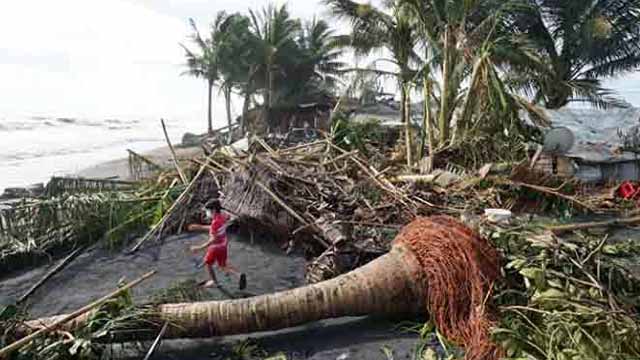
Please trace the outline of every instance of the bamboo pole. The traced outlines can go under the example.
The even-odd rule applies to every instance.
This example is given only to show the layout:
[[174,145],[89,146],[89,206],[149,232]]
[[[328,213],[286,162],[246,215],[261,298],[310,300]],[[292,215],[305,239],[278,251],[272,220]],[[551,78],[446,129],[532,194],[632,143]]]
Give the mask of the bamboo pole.
[[50,271],[40,280],[35,284],[23,295],[17,300],[18,305],[23,302],[41,286],[50,278],[61,270],[77,257],[84,248],[85,247],[80,247],[74,251],[64,259]]
[[181,168],[180,168],[175,151],[171,142],[168,135],[165,124],[164,119],[161,119],[161,122],[166,141],[170,150],[174,164],[176,168],[183,183],[183,184],[187,184],[188,180]]
[[27,336],[11,344],[0,350],[0,359],[5,357],[38,337],[44,334],[57,329],[61,325],[66,323],[102,305],[112,298],[119,295],[154,275],[156,272],[155,270],[148,273],[113,292],[79,309],[72,313],[61,318],[50,325],[46,326]]
[[149,360],[159,345],[161,340],[165,333],[168,327],[169,323],[165,322],[157,337],[147,353],[144,359],[145,360]]
[[184,198],[191,190],[205,169],[205,167],[201,166],[198,172],[191,181],[187,187],[171,206],[160,222],[154,225],[136,245],[132,248],[131,253],[136,252],[142,245],[145,242],[152,236],[159,227],[165,223],[167,219],[171,216],[176,207],[181,203]]

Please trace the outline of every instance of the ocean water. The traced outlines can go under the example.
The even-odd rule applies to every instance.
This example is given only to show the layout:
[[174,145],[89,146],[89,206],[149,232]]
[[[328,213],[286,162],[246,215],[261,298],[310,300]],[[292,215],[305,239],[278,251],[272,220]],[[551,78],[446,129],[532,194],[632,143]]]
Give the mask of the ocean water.
[[[9,187],[23,186],[35,183],[45,183],[52,175],[61,176],[71,175],[85,168],[107,161],[127,157],[127,148],[137,152],[143,152],[166,145],[159,118],[97,118],[38,116],[7,116],[0,114],[0,192]],[[167,130],[173,144],[179,144],[185,132],[201,133],[206,131],[206,121],[204,117],[187,119],[166,119]]]

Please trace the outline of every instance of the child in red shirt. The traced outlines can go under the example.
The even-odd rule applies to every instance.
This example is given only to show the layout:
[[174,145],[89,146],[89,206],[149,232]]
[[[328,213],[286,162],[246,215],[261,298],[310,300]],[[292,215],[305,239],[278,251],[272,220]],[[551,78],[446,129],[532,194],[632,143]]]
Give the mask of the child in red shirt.
[[217,263],[219,268],[228,275],[233,273],[239,276],[239,288],[243,290],[246,286],[246,275],[237,271],[234,267],[227,263],[228,241],[226,231],[229,224],[229,216],[222,213],[222,208],[220,203],[216,198],[206,204],[207,215],[211,215],[211,224],[209,230],[209,241],[202,245],[190,248],[194,253],[202,250],[206,248],[207,250],[203,260],[210,279],[204,285],[204,287],[211,287],[219,285],[213,270],[213,265]]

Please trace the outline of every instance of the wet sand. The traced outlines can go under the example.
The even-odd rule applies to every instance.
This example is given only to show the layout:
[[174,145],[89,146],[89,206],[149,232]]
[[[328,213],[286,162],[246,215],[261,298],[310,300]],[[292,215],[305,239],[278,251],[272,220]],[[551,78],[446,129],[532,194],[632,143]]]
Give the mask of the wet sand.
[[[186,235],[167,238],[162,244],[150,244],[135,254],[127,254],[125,250],[116,252],[99,249],[81,255],[68,267],[53,277],[28,300],[30,314],[34,317],[70,312],[112,291],[120,279],[132,280],[154,268],[158,273],[134,289],[133,293],[137,299],[144,300],[177,282],[191,279],[202,280],[207,278],[204,269],[197,269],[195,263],[199,258],[187,251],[189,246],[206,241],[206,235]],[[394,327],[400,320],[393,321],[368,319],[339,319],[314,323],[303,327],[275,332],[201,340],[177,340],[164,342],[154,359],[212,359],[211,354],[219,354],[223,359],[232,343],[250,338],[257,340],[261,347],[272,353],[283,352],[291,355],[288,359],[386,359],[380,348],[385,345],[395,349],[396,359],[407,359],[412,352],[417,340],[416,336],[395,331]],[[263,294],[292,288],[302,285],[304,281],[304,259],[295,255],[286,255],[273,243],[255,243],[233,236],[230,240],[229,261],[248,275],[248,285],[245,291],[238,290],[236,280],[219,275],[222,285],[228,292],[212,289],[205,290],[209,299],[223,299]],[[0,281],[0,304],[10,303],[21,296],[55,264],[51,264],[12,275]]]
[[[68,267],[50,279],[28,299],[30,314],[35,317],[68,312],[83,306],[100,295],[107,294],[115,289],[119,280],[124,278],[130,281],[152,270],[157,270],[157,274],[134,289],[133,293],[139,299],[143,300],[149,296],[182,281],[193,279],[200,281],[207,279],[205,269],[195,267],[202,257],[189,252],[189,246],[202,244],[207,240],[206,235],[185,235],[167,238],[162,244],[151,244],[134,254],[127,254],[128,247],[117,252],[104,249],[99,249],[81,255]],[[304,280],[304,259],[296,256],[287,256],[273,244],[253,245],[234,236],[230,241],[229,262],[248,275],[248,285],[246,291],[238,292],[236,279],[218,273],[218,280],[229,293],[225,294],[216,289],[206,289],[208,299],[227,299],[230,292],[233,297],[251,296],[288,289],[301,285]],[[0,283],[0,303],[9,303],[18,298],[46,273],[50,267],[44,266],[13,275]]]

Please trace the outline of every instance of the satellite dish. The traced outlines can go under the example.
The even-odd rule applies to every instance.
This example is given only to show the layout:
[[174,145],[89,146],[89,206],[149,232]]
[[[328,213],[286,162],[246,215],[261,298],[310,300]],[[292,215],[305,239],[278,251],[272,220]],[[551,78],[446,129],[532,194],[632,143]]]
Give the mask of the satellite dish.
[[573,133],[569,128],[563,127],[559,127],[553,129],[546,133],[544,140],[543,148],[543,152],[550,154],[556,155],[560,155],[565,154],[572,148],[575,142],[575,137]]

